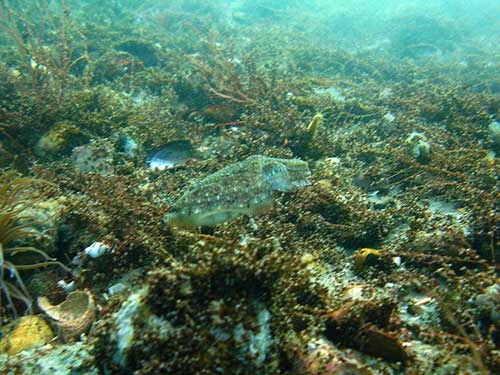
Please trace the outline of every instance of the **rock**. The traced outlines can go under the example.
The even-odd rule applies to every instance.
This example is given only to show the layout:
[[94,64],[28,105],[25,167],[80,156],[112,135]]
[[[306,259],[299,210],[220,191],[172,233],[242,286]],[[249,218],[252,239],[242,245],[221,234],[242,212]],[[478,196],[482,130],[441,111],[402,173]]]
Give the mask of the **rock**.
[[53,348],[49,347],[41,351],[37,351],[33,350],[20,353],[17,357],[15,363],[7,357],[0,357],[0,374],[9,375],[98,375],[99,372],[97,364],[92,352],[93,347],[87,343],[81,342],[77,342],[69,345],[60,345]]
[[26,244],[34,247],[43,251],[49,255],[52,255],[57,250],[58,234],[58,221],[63,213],[65,212],[66,207],[64,198],[57,199],[50,199],[35,201],[24,209],[23,215],[30,220],[33,224],[29,229],[33,234],[33,235]]
[[77,146],[85,143],[89,141],[89,138],[83,134],[79,127],[68,121],[62,121],[57,123],[44,134],[39,140],[35,146],[34,153],[38,156],[44,159],[52,161],[68,155],[70,154],[72,149]]
[[41,316],[28,315],[30,316],[25,316],[11,323],[4,328],[5,337],[0,340],[0,353],[5,353],[9,355],[15,355],[22,351],[30,349],[37,346],[41,346],[46,344],[53,339],[54,335],[52,330],[46,321]]
[[406,138],[405,143],[409,146],[411,155],[419,162],[423,163],[427,163],[430,159],[432,150],[431,149],[431,145],[424,134],[416,131],[413,131],[410,136]]
[[295,346],[293,350],[292,375],[326,375],[330,374],[334,375],[373,375],[373,372],[361,366],[354,358],[350,358],[344,353],[333,345],[331,342],[320,336],[316,337],[312,337],[304,344]]
[[72,164],[76,171],[80,173],[97,173],[103,175],[108,175],[114,173],[113,158],[113,148],[110,144],[98,142],[75,147],[72,152]]
[[489,137],[492,142],[496,147],[500,147],[500,123],[497,121],[493,121],[488,125]]

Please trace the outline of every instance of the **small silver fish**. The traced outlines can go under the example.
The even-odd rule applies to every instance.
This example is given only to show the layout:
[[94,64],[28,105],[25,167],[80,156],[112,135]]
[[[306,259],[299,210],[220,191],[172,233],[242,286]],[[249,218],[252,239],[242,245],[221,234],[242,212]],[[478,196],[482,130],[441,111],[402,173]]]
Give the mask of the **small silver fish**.
[[299,159],[284,159],[267,157],[260,155],[253,155],[242,161],[226,167],[206,177],[198,182],[177,201],[166,216],[165,221],[169,224],[182,227],[190,227],[216,224],[234,219],[243,215],[252,215],[273,207],[272,191],[289,192],[309,184],[310,171],[306,162]]
[[163,146],[148,158],[148,165],[150,169],[155,170],[162,171],[166,169],[170,169],[182,165],[196,156],[192,145],[189,140],[177,140],[169,143]]

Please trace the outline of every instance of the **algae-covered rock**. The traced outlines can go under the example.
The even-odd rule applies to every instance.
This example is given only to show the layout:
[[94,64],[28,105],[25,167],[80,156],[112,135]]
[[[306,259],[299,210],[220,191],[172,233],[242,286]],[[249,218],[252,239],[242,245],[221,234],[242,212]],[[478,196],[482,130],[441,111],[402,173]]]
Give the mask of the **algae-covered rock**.
[[134,39],[131,39],[120,42],[114,46],[115,50],[126,52],[132,55],[141,60],[146,67],[155,66],[160,63],[159,51],[159,47],[153,43],[149,41],[145,40]]
[[88,136],[84,135],[79,127],[68,121],[62,121],[57,123],[44,134],[38,141],[34,150],[35,154],[40,157],[47,160],[54,160],[70,154],[72,149],[77,146],[85,143],[89,140]]
[[76,147],[73,149],[71,157],[72,164],[76,171],[80,173],[97,173],[103,175],[108,175],[114,173],[113,158],[113,147],[109,144],[101,142],[93,142],[93,143]]
[[136,56],[130,53],[123,51],[110,51],[99,58],[96,62],[96,66],[94,76],[94,80],[97,82],[112,82],[126,75],[136,73],[144,68],[144,63]]
[[[96,339],[96,355],[104,371],[110,374],[138,373],[145,374],[223,374],[277,374],[287,367],[290,361],[285,358],[293,331],[307,329],[306,323],[301,312],[324,308],[321,295],[323,289],[310,281],[308,271],[285,252],[273,249],[275,245],[269,242],[267,251],[251,243],[247,248],[221,251],[210,244],[203,244],[203,259],[197,259],[192,263],[172,263],[168,267],[156,268],[149,272],[143,286],[135,282],[126,291],[134,290],[126,297],[112,296],[110,308],[101,321],[96,323],[92,334]],[[297,317],[287,319],[293,311]]]
[[494,145],[494,146],[499,147],[500,147],[500,123],[497,121],[493,121],[488,125],[489,137]]
[[24,216],[30,219],[32,224],[29,229],[34,234],[26,243],[51,255],[55,253],[57,249],[57,243],[59,239],[58,232],[59,225],[58,221],[66,210],[65,198],[60,198],[58,199],[48,199],[32,202],[31,205],[24,209]]
[[0,342],[0,353],[5,353],[9,355],[15,355],[20,352],[38,346],[47,344],[54,336],[52,330],[46,321],[39,316],[25,316],[10,324],[3,329],[5,336]]
[[93,347],[85,342],[77,342],[70,345],[59,345],[55,347],[48,347],[41,351],[32,350],[23,352],[18,355],[14,361],[5,356],[0,356],[0,373],[7,375],[31,375],[35,374],[40,375],[99,375],[98,367],[92,352]]

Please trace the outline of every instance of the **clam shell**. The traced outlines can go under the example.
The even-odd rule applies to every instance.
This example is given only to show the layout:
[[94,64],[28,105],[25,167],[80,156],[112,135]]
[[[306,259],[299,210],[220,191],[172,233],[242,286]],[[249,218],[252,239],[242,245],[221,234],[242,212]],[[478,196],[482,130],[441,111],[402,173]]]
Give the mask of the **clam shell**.
[[88,331],[95,318],[96,307],[92,294],[87,290],[83,291],[75,291],[69,294],[63,303],[56,305],[52,305],[46,297],[38,297],[37,302],[39,307],[50,319],[65,341],[72,339]]

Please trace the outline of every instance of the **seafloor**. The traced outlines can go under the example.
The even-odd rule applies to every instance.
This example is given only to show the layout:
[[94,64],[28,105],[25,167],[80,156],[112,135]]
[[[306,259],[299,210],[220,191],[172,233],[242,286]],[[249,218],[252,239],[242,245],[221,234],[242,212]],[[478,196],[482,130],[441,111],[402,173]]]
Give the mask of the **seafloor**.
[[[387,16],[383,27],[345,12],[335,18],[277,2],[275,7],[248,7],[245,1],[232,2],[231,12],[220,2],[179,1],[165,7],[152,2],[64,1],[0,2],[0,277],[1,299],[0,374],[500,374],[500,289],[497,263],[499,259],[500,45],[494,40],[466,29],[460,20],[401,10]],[[309,184],[284,193],[274,192],[266,210],[255,209],[248,203],[246,213],[214,225],[179,227],[164,219],[186,191],[203,189],[202,178],[254,155],[307,161],[311,174]],[[247,203],[254,188],[252,178],[231,178],[226,175],[213,195],[208,187],[202,205],[192,200],[193,210],[224,210],[223,205]]]

